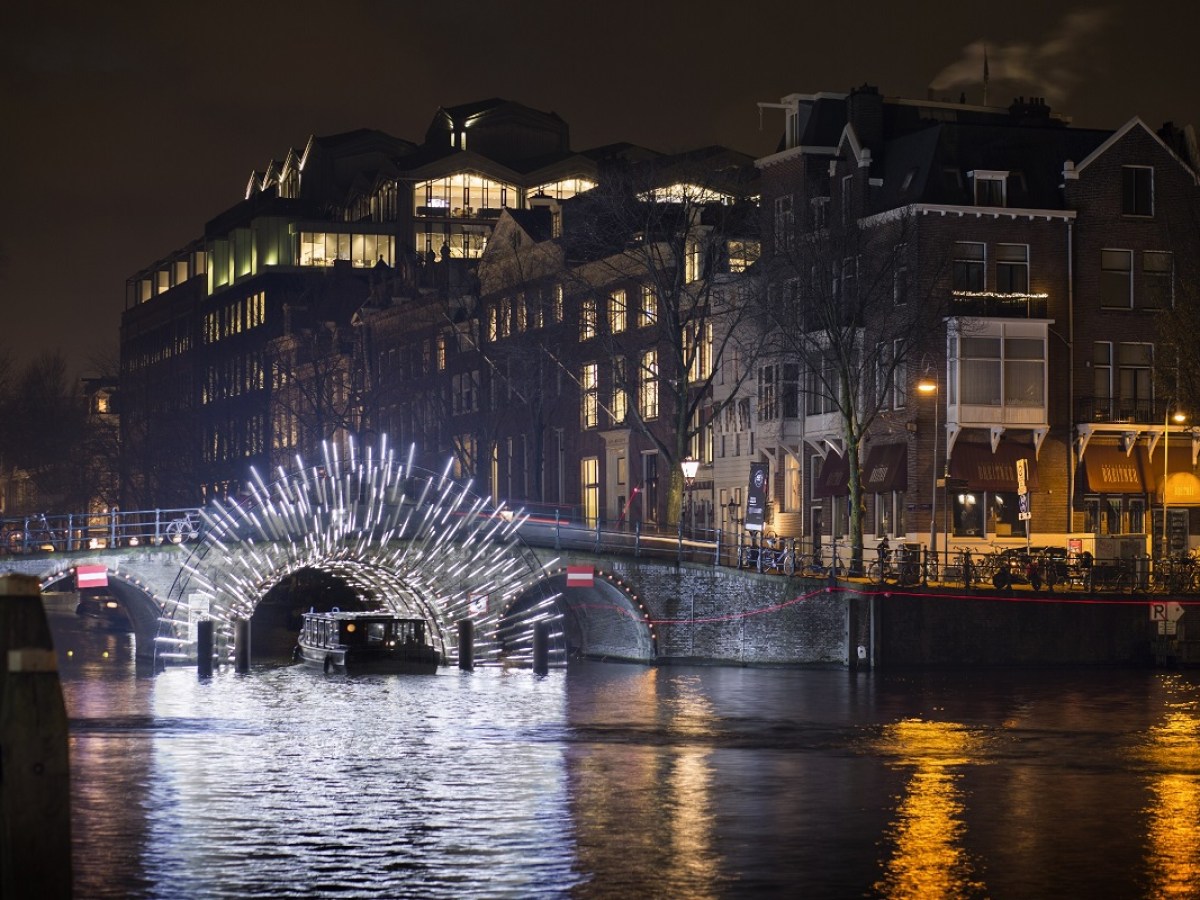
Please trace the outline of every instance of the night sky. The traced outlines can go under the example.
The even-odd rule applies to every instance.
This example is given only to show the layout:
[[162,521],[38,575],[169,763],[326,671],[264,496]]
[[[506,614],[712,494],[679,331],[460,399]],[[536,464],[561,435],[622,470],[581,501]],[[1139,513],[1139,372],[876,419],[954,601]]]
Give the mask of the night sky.
[[666,151],[719,142],[758,156],[773,151],[782,129],[782,112],[767,109],[760,132],[757,101],[776,102],[790,92],[843,91],[870,82],[887,95],[982,100],[983,46],[988,47],[990,105],[1007,105],[1016,95],[1041,96],[1080,126],[1114,128],[1138,114],[1154,129],[1167,120],[1200,126],[1200,11],[1192,2],[1145,0],[1098,5],[1012,0],[1004,4],[863,2],[839,4],[807,2],[716,3],[697,0],[459,2],[162,2],[49,2],[14,7],[0,32],[3,124],[0,131],[3,219],[0,241],[0,346],[22,362],[42,350],[62,350],[80,375],[96,370],[95,357],[115,358],[126,278],[202,233],[204,222],[240,200],[250,173],[309,138],[369,126],[418,143],[437,108],[498,96],[558,114],[568,121],[575,150],[623,140]]

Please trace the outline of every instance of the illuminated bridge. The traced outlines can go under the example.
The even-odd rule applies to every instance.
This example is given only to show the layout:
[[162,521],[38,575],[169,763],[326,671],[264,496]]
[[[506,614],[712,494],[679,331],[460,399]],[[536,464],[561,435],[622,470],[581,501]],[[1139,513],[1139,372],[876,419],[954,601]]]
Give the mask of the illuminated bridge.
[[[633,535],[602,536],[599,531],[538,520],[472,493],[471,484],[419,468],[384,445],[342,459],[330,448],[317,465],[300,462],[268,483],[255,472],[249,496],[239,503],[217,504],[203,510],[111,515],[95,523],[82,516],[23,525],[22,537],[29,551],[0,560],[0,568],[38,575],[45,591],[74,590],[78,569],[97,571],[133,621],[138,658],[162,665],[195,661],[197,622],[212,619],[219,659],[232,661],[236,621],[251,621],[252,655],[256,660],[288,658],[303,613],[309,609],[386,608],[401,616],[424,618],[445,661],[457,662],[459,623],[467,619],[474,625],[476,664],[531,665],[534,625],[549,622],[550,665],[564,665],[570,658],[608,658],[646,663],[667,658],[711,658],[737,662],[845,662],[848,657],[844,600],[812,585],[812,596],[797,596],[797,581],[715,567],[712,545]],[[807,626],[795,619],[802,604]]]

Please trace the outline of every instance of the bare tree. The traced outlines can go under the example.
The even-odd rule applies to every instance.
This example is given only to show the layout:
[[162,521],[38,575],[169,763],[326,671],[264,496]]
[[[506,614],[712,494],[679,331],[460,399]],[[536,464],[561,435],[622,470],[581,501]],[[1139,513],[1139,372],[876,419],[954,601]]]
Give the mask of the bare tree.
[[740,154],[715,149],[610,174],[598,188],[580,197],[563,222],[564,278],[578,308],[585,336],[590,327],[605,344],[608,358],[624,361],[613,366],[613,397],[623,400],[624,409],[609,410],[655,445],[668,467],[667,519],[673,523],[679,520],[684,483],[680,462],[698,452],[715,418],[734,400],[735,390],[717,398],[712,388],[723,359],[736,352],[740,355],[739,380],[750,372],[762,345],[746,343],[746,323],[758,314],[759,305],[749,295],[757,291],[757,280],[744,273],[758,256],[757,208],[749,198],[752,166]]
[[91,486],[83,476],[87,411],[76,385],[68,376],[68,365],[60,352],[44,352],[17,370],[11,380],[11,387],[0,400],[5,427],[0,438],[1,455],[10,471],[18,469],[33,489],[28,502],[45,508],[66,509],[84,509],[89,499]]
[[[779,235],[769,269],[771,286],[764,309],[784,352],[799,361],[803,369],[807,415],[827,417],[830,442],[840,444],[849,474],[849,529],[854,565],[861,566],[865,507],[861,471],[863,445],[875,422],[893,406],[897,391],[903,391],[909,379],[909,366],[928,351],[936,365],[943,363],[942,349],[935,344],[943,333],[944,304],[933,299],[939,266],[918,266],[915,228],[910,216],[899,213]],[[917,281],[910,273],[923,271],[925,281]]]

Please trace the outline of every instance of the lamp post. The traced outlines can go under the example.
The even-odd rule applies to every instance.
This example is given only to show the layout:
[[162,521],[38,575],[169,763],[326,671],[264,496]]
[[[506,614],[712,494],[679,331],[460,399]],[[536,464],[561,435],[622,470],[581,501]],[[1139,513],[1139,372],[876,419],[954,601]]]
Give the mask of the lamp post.
[[[929,549],[935,560],[938,552],[937,539],[937,498],[938,478],[937,459],[939,435],[939,411],[940,403],[939,388],[936,370],[927,359],[924,369],[924,373],[917,386],[918,391],[934,397],[934,437],[932,463],[932,483]],[[928,577],[928,566],[923,566],[923,581],[927,583]]]
[[1163,495],[1162,499],[1163,511],[1162,542],[1162,558],[1166,559],[1169,555],[1168,530],[1168,504],[1167,493],[1169,474],[1168,462],[1169,442],[1169,428],[1172,420],[1178,424],[1186,423],[1187,415],[1177,408],[1172,416],[1169,403],[1164,410],[1163,459]]
[[[692,487],[700,465],[700,461],[689,457],[681,461],[681,468],[687,493],[688,504],[690,510],[692,502]],[[682,528],[683,516],[681,507],[678,519],[678,560],[682,562]]]
[[694,538],[695,519],[692,492],[694,481],[698,473],[700,465],[700,461],[689,457],[682,461],[681,466],[687,492],[688,507],[690,520],[690,528]]

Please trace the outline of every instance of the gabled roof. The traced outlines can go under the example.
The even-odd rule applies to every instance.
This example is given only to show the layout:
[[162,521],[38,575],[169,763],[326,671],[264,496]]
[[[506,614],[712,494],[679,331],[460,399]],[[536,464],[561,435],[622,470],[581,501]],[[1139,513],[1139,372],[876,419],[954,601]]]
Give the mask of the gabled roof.
[[1169,146],[1164,142],[1160,136],[1148,127],[1140,117],[1135,116],[1129,120],[1116,131],[1112,133],[1110,137],[1098,146],[1075,166],[1075,173],[1080,173],[1122,140],[1131,131],[1137,128],[1141,128],[1192,177],[1195,183],[1200,184],[1198,173]]

